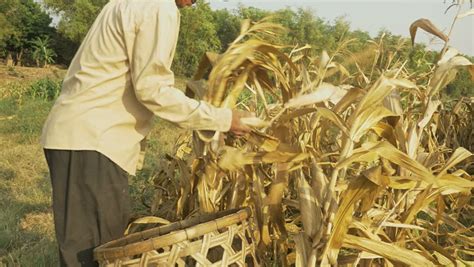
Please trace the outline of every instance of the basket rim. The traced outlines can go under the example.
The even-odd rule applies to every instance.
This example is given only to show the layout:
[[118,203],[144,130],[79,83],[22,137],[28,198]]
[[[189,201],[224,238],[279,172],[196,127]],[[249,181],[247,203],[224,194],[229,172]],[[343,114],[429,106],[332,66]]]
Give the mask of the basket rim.
[[94,249],[94,256],[95,260],[102,261],[108,260],[113,261],[121,258],[134,256],[149,251],[154,250],[187,240],[193,239],[200,236],[246,220],[250,215],[250,208],[246,207],[221,211],[211,214],[206,214],[191,218],[179,221],[166,225],[131,234],[115,240],[111,241],[99,246]]

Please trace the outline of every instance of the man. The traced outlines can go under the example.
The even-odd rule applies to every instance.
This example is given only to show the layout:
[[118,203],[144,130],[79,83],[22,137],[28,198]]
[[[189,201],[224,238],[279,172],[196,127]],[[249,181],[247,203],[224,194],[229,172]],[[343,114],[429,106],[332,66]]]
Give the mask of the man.
[[170,67],[174,54],[178,35],[180,8],[192,5],[193,0],[111,0],[103,9],[96,19],[72,61],[64,80],[61,94],[53,107],[44,127],[41,140],[50,171],[53,191],[53,209],[56,234],[62,266],[96,266],[91,253],[94,247],[122,236],[129,219],[129,203],[127,173],[134,175],[139,161],[141,142],[150,131],[153,114],[187,128],[221,131],[230,131],[237,135],[245,134],[250,129],[240,123],[241,112],[214,107],[206,103],[187,98],[182,92],[173,88],[174,77]]

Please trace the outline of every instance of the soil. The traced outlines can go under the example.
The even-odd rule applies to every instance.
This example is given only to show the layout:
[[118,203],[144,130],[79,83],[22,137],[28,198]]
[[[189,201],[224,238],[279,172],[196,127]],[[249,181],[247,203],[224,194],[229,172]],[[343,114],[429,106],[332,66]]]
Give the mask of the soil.
[[27,82],[43,78],[48,77],[56,79],[61,79],[65,76],[66,68],[62,66],[50,66],[47,68],[25,67],[20,66],[8,67],[4,64],[0,64],[0,86],[13,82]]

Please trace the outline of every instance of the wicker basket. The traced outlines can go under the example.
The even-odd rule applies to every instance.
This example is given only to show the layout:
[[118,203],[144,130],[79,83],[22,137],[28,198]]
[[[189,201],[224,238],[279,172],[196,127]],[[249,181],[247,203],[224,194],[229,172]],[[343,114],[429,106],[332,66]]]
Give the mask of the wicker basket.
[[94,251],[94,256],[101,266],[258,266],[255,255],[255,247],[252,241],[248,222],[249,208],[237,210],[229,210],[193,218],[129,235],[117,240],[112,241],[98,247]]

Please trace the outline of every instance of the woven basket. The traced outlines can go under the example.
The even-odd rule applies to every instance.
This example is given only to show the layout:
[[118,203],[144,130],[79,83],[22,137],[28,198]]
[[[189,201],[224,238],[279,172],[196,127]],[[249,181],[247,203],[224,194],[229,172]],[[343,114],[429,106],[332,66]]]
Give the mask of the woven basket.
[[94,256],[101,266],[258,266],[255,255],[255,247],[252,241],[248,221],[250,210],[246,209],[229,210],[193,218],[129,235],[117,240],[112,241],[98,247],[94,251]]

